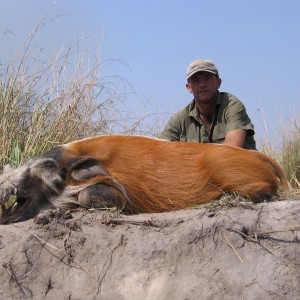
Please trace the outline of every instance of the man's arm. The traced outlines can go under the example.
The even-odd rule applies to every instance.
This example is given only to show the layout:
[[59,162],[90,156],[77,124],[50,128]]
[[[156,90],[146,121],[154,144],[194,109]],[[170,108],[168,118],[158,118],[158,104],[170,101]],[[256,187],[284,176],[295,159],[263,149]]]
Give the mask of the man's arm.
[[253,125],[246,111],[246,109],[242,102],[239,99],[232,95],[229,95],[229,101],[227,106],[225,110],[225,116],[226,132],[225,139],[222,143],[229,145],[242,148],[246,148],[255,149],[255,141],[252,137],[253,143],[249,144],[248,135],[249,137],[254,135],[254,130]]
[[246,130],[241,129],[237,129],[231,131],[226,134],[223,144],[238,147],[243,148],[246,136]]
[[158,133],[158,138],[161,139],[172,141],[178,141],[180,140],[179,127],[180,127],[178,119],[177,120],[176,115],[174,115],[169,121],[162,132],[159,135]]

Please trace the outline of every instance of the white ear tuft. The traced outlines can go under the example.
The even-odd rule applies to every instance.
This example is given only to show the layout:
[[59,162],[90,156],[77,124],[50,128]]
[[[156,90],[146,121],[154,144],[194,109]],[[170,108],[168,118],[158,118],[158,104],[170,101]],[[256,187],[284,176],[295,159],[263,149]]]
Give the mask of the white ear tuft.
[[5,165],[3,170],[3,174],[13,171],[13,168],[8,164],[6,165]]

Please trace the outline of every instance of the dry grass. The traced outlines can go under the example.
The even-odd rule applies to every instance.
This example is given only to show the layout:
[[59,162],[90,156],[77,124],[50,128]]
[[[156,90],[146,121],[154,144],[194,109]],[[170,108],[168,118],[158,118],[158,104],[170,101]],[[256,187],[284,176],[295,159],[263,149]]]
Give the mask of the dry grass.
[[286,119],[281,127],[280,136],[280,141],[276,141],[272,143],[269,141],[265,141],[262,145],[260,150],[273,158],[278,161],[284,170],[287,176],[289,182],[293,189],[295,193],[300,194],[300,114],[295,117],[290,117],[287,121]]
[[300,114],[298,121],[294,120],[291,122],[291,128],[292,130],[288,133],[283,135],[283,147],[281,159],[282,165],[287,175],[289,181],[292,186],[300,192]]
[[47,20],[43,19],[30,34],[10,63],[0,65],[0,166],[10,163],[14,167],[25,162],[30,158],[60,144],[90,136],[117,133],[129,134],[146,132],[151,133],[151,129],[146,126],[148,115],[144,112],[137,111],[137,114],[133,115],[123,110],[128,92],[133,95],[134,91],[128,82],[116,76],[106,77],[100,76],[103,64],[100,58],[100,52],[96,49],[93,54],[84,44],[87,39],[78,39],[73,43],[61,47],[49,62],[42,61],[42,50],[37,53],[31,46],[36,34],[44,25]]

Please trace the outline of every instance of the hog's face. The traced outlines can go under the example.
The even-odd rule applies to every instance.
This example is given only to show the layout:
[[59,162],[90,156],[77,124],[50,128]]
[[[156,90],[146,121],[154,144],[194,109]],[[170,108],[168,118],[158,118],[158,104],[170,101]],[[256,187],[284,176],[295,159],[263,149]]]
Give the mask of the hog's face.
[[31,160],[25,165],[15,169],[6,166],[3,173],[0,177],[0,203],[2,210],[0,220],[0,224],[25,220],[36,215],[42,209],[53,207],[52,201],[64,188],[64,174],[62,169],[58,167],[57,162],[52,158],[39,157]]

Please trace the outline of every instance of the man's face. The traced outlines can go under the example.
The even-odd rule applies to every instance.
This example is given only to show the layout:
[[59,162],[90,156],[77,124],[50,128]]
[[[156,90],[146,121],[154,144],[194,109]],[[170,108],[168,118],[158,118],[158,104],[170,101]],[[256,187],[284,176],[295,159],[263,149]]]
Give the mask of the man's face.
[[189,92],[193,94],[196,100],[203,103],[207,103],[214,99],[215,99],[218,90],[221,84],[221,79],[219,78],[214,74],[207,72],[199,72],[190,77],[186,86]]

